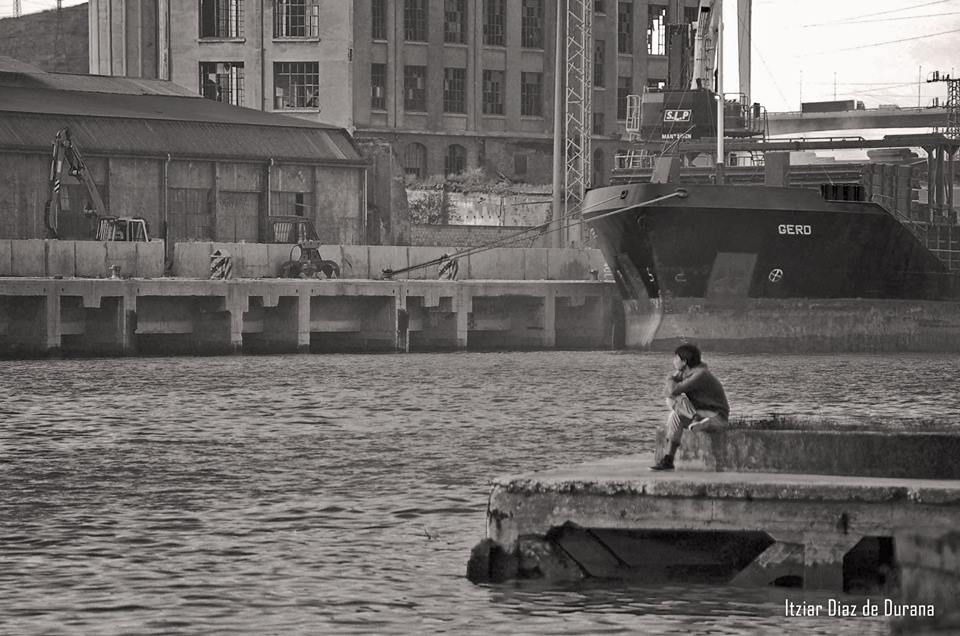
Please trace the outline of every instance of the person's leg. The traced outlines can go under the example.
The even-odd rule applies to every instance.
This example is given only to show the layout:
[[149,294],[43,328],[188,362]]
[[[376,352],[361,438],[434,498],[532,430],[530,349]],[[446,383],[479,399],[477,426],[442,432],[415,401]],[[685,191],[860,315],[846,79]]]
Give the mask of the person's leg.
[[654,470],[672,470],[674,467],[674,457],[678,448],[679,448],[684,428],[689,425],[691,420],[682,416],[675,411],[671,411],[667,419],[665,430],[666,435],[669,445],[669,451],[650,469]]

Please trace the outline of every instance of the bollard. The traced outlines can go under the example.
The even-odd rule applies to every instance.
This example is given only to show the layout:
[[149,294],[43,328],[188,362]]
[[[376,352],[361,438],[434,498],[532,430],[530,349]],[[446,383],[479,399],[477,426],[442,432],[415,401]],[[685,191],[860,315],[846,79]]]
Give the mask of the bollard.
[[210,273],[209,278],[212,280],[222,280],[232,278],[232,259],[230,254],[224,250],[215,250],[210,257]]

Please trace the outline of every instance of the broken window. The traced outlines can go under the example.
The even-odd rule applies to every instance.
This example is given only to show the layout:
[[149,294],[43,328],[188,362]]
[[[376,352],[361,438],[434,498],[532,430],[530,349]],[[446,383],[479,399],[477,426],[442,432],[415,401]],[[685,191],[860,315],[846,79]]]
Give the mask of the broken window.
[[386,64],[380,63],[373,63],[371,66],[371,108],[377,110],[384,110],[386,107]]
[[484,11],[483,26],[484,44],[492,46],[505,46],[505,0],[484,0]]
[[657,78],[648,78],[646,81],[646,86],[648,89],[659,90],[664,90],[666,86],[666,80]]
[[597,14],[605,14],[606,10],[605,9],[605,0],[594,0],[594,12]]
[[466,69],[462,68],[444,68],[444,79],[443,106],[444,112],[453,113],[466,113],[465,104]]
[[544,35],[544,13],[543,0],[523,0],[522,10],[521,31],[521,43],[523,48],[539,49],[543,49]]
[[648,8],[647,41],[647,48],[648,54],[655,55],[666,55],[666,35],[667,7],[651,4]]
[[633,53],[633,3],[622,1],[618,3],[618,18],[617,22],[618,44],[618,52],[628,54]]
[[684,7],[684,23],[691,23],[695,25],[698,21],[699,17],[699,7]]
[[274,7],[274,38],[319,38],[320,12],[319,0],[275,0]]
[[445,13],[444,42],[449,43],[463,44],[466,43],[467,22],[467,15],[466,0],[445,0]]
[[504,115],[504,95],[505,75],[504,71],[498,70],[483,70],[483,77],[482,109],[484,114]]
[[274,64],[275,110],[298,109],[319,109],[319,62],[279,62]]
[[514,174],[518,175],[527,173],[527,154],[514,154]]
[[543,74],[536,72],[521,72],[521,116],[543,116]]
[[242,62],[200,62],[199,70],[200,93],[204,98],[237,106],[243,106],[243,76],[244,66]]
[[593,85],[596,87],[604,87],[605,44],[604,40],[595,40],[594,45],[593,76]]
[[599,148],[594,150],[592,164],[592,176],[591,185],[594,187],[598,187],[604,185],[606,172],[605,171],[605,156],[603,150]]
[[427,153],[426,146],[415,142],[408,145],[404,151],[403,164],[405,174],[422,180],[426,175]]
[[404,109],[407,111],[426,111],[426,92],[425,88],[426,84],[426,66],[420,66],[408,65],[404,67],[404,86],[405,90]]
[[464,172],[466,168],[466,149],[462,146],[457,144],[453,144],[447,147],[447,153],[445,159],[445,174],[460,174]]
[[404,5],[404,26],[405,40],[410,41],[418,41],[423,42],[427,41],[427,17],[426,0],[405,0]]
[[243,38],[243,13],[242,0],[200,0],[200,38]]
[[371,0],[371,34],[373,39],[378,40],[383,40],[387,39],[386,34],[386,0]]
[[627,96],[632,94],[632,77],[618,77],[617,100],[617,118],[620,120],[625,120],[627,116]]

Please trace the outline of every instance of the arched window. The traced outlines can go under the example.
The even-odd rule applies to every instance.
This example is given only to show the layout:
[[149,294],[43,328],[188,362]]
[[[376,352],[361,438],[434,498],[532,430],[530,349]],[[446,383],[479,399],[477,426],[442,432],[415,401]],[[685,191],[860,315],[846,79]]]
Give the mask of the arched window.
[[592,166],[592,187],[599,187],[606,184],[606,177],[605,158],[603,150],[600,148],[596,148],[593,153]]
[[466,168],[466,150],[463,146],[456,144],[448,145],[445,161],[445,174],[460,174],[464,172]]
[[414,176],[418,179],[422,179],[426,176],[427,156],[427,150],[425,146],[415,142],[408,145],[405,150],[403,160],[403,165],[405,174]]

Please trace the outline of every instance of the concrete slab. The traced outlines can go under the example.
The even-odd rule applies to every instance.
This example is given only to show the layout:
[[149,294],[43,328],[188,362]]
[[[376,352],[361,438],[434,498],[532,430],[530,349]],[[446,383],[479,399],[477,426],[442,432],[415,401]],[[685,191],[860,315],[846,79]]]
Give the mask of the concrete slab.
[[207,278],[209,274],[209,256],[213,251],[211,242],[177,242],[174,247],[174,265],[173,270],[174,276],[186,278]]
[[524,260],[524,280],[547,280],[549,277],[549,255],[551,251],[549,248],[523,248]]
[[137,244],[134,242],[106,241],[106,264],[108,268],[115,265],[120,266],[120,276],[126,278],[138,276],[137,267]]
[[254,243],[243,243],[239,245],[239,249],[242,256],[243,269],[235,275],[240,278],[263,278],[275,276],[276,272],[271,267],[269,259],[268,248],[266,244]]
[[566,249],[552,249],[549,255],[549,268],[548,275],[551,280],[588,280],[590,276],[591,263],[590,258],[590,253],[596,250],[564,248]]
[[524,276],[524,253],[523,249],[503,248],[495,248],[473,254],[468,257],[470,278],[475,280],[479,279],[494,280],[522,280]]
[[162,277],[165,272],[165,245],[163,240],[153,240],[152,241],[135,243],[136,247],[137,270],[136,275],[142,278],[155,278]]
[[13,262],[13,252],[12,241],[8,239],[0,239],[0,276],[12,276],[14,271]]
[[106,242],[92,241],[75,241],[75,268],[76,276],[87,278],[103,278],[107,276],[106,253]]
[[76,274],[75,257],[76,249],[76,241],[47,240],[46,242],[47,256],[47,276],[56,277],[74,277]]
[[369,247],[364,245],[343,245],[341,251],[341,277],[349,279],[366,279],[370,277],[369,254]]
[[[457,251],[456,248],[442,247],[410,247],[408,255],[410,266],[426,263],[438,259],[444,255],[452,255]],[[438,280],[440,265],[435,264],[409,272],[405,277],[411,280]],[[462,278],[461,272],[458,265],[457,279]]]
[[289,244],[267,244],[268,267],[269,277],[277,277],[281,267],[285,263],[291,260],[291,251],[294,246]]
[[[408,267],[409,261],[408,248],[404,246],[369,246],[369,277],[374,280],[378,280],[383,279],[383,269],[394,269],[394,270]],[[398,279],[407,279],[408,275],[400,275]]]
[[12,275],[19,277],[42,277],[46,275],[46,254],[45,241],[41,239],[12,240]]

